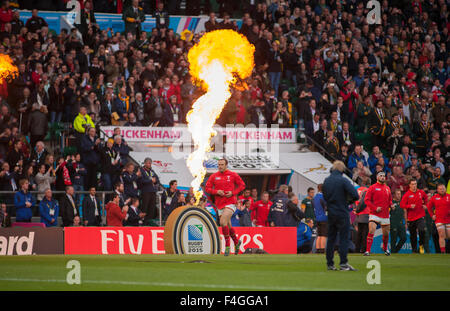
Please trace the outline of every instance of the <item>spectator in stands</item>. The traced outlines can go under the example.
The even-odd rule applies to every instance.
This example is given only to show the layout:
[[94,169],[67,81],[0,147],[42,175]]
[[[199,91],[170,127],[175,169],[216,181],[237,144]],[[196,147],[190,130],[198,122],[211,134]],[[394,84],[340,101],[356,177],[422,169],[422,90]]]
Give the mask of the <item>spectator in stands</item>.
[[96,197],[96,187],[89,187],[89,195],[86,195],[83,200],[82,205],[83,222],[85,226],[100,226],[102,222],[101,216],[102,212],[101,206],[99,201]]
[[125,22],[125,34],[130,33],[139,37],[140,33],[142,30],[142,24],[145,20],[145,14],[143,8],[139,6],[139,0],[132,0],[131,6],[125,8],[123,12],[123,19]]
[[82,162],[86,169],[86,173],[85,188],[87,189],[93,186],[97,185],[97,178],[96,174],[97,168],[100,158],[100,139],[96,136],[96,132],[95,128],[91,127],[87,132],[87,134],[82,136],[81,142],[81,146]]
[[39,209],[40,219],[41,223],[44,223],[46,227],[55,227],[58,225],[59,207],[58,203],[52,196],[52,191],[49,187],[45,191],[45,196],[39,204]]
[[249,200],[243,200],[245,201],[238,200],[236,212],[237,216],[239,220],[237,226],[246,227],[252,227],[253,225],[251,218],[251,213],[250,209],[251,205],[251,201]]
[[139,188],[138,185],[138,181],[142,175],[141,169],[140,171],[138,168],[137,172],[134,172],[135,168],[135,166],[133,163],[129,162],[125,167],[123,172],[121,176],[123,181],[124,189],[124,194],[129,198],[134,198],[138,197]]
[[140,211],[139,206],[139,199],[135,197],[134,197],[130,199],[131,204],[129,207],[124,223],[125,226],[139,226],[143,225],[143,220],[146,215]]
[[42,165],[38,165],[38,172],[35,177],[35,181],[37,185],[37,189],[35,189],[39,192],[37,195],[37,200],[38,202],[42,200],[44,196],[44,191],[47,189],[51,189],[51,184],[55,183],[55,178],[53,170],[53,166],[47,169],[45,164],[40,164]]
[[177,207],[178,199],[180,192],[177,188],[178,185],[177,180],[171,180],[169,183],[169,188],[164,190],[164,191],[161,196],[162,214],[162,219],[166,221],[167,218],[173,210]]
[[167,29],[169,24],[169,14],[164,8],[164,3],[165,2],[159,1],[157,6],[157,10],[153,13],[153,17],[157,18],[156,19],[156,28],[160,30],[165,29]]
[[106,225],[108,226],[117,227],[121,227],[123,226],[123,222],[126,218],[128,213],[129,208],[126,204],[122,209],[119,205],[120,201],[120,197],[119,194],[115,193],[112,196],[112,201],[111,201],[105,206],[106,212]]
[[27,20],[25,25],[28,30],[29,31],[33,33],[37,32],[38,33],[40,32],[41,28],[48,25],[47,23],[42,17],[38,16],[38,11],[37,9],[33,9],[32,12],[32,16]]
[[141,210],[146,214],[146,218],[144,219],[144,223],[147,223],[150,219],[154,219],[157,217],[156,200],[156,193],[159,187],[159,177],[152,168],[152,159],[147,157],[144,161],[144,166],[138,169],[140,173],[139,178],[140,189],[142,201]]
[[119,135],[115,135],[114,138],[114,144],[112,148],[118,156],[117,157],[121,166],[127,165],[128,161],[128,157],[130,150],[130,149],[127,144],[124,143],[122,137]]
[[360,161],[362,161],[364,165],[368,167],[365,156],[362,153],[362,145],[358,143],[354,145],[356,146],[355,147],[354,150],[350,156],[348,162],[348,169],[352,170],[357,166],[357,162]]
[[43,141],[39,141],[35,144],[37,145],[32,149],[29,162],[33,164],[34,166],[38,168],[41,164],[45,164],[45,159],[48,153],[48,152],[45,148]]
[[24,179],[20,179],[19,184],[20,190],[15,193],[14,200],[14,204],[16,213],[16,222],[31,222],[32,214],[32,208],[36,203],[34,198],[28,190],[29,182]]
[[75,224],[75,218],[80,216],[79,210],[79,206],[75,203],[74,190],[74,186],[67,186],[65,190],[65,195],[62,196],[59,201],[60,209],[60,214],[62,218],[63,225],[64,227],[71,226]]
[[81,105],[80,110],[78,116],[75,118],[74,123],[74,129],[79,133],[78,137],[82,137],[82,134],[85,134],[90,127],[95,128],[95,124],[93,122],[91,118],[87,113],[87,107]]
[[100,154],[101,162],[101,177],[103,185],[103,189],[106,191],[112,191],[113,185],[118,179],[120,175],[120,154],[113,148],[114,140],[109,138],[105,145],[102,149]]

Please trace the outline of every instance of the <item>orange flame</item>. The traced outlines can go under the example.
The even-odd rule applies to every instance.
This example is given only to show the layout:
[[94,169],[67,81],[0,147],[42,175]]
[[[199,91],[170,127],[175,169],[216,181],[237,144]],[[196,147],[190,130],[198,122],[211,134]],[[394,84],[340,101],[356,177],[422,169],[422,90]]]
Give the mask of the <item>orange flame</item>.
[[9,55],[4,54],[0,54],[0,83],[3,83],[5,80],[8,81],[14,78],[18,75],[18,68],[14,65],[12,60]]
[[203,165],[211,148],[210,144],[211,138],[217,134],[213,126],[231,95],[230,86],[236,84],[236,77],[244,79],[251,75],[254,65],[254,46],[242,35],[232,30],[219,30],[206,33],[200,40],[199,43],[190,49],[188,56],[191,75],[197,79],[201,80],[207,92],[196,101],[187,115],[188,129],[192,135],[195,150],[188,156],[187,165],[194,178],[191,184],[193,188],[197,202],[203,193],[199,188],[206,174],[206,169]]

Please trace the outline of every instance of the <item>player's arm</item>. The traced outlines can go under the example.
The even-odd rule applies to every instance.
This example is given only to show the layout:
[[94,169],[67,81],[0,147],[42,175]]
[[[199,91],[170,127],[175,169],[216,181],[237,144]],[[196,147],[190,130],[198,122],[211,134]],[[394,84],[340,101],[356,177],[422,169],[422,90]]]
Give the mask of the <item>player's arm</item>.
[[408,197],[407,193],[405,193],[402,198],[400,203],[400,207],[404,209],[405,209],[405,212],[409,207],[410,209],[410,204],[408,204]]
[[374,188],[370,187],[369,188],[366,192],[364,199],[364,203],[365,203],[367,207],[369,207],[370,210],[376,210],[376,206],[373,204],[372,199],[373,189]]
[[239,193],[244,190],[246,185],[245,184],[241,177],[236,173],[235,174],[235,187],[232,193],[233,195],[237,195]]
[[212,177],[215,175],[211,175],[208,179],[205,186],[205,190],[208,194],[215,195],[217,194],[217,190],[214,189],[214,186],[212,181],[213,179]]
[[427,205],[427,209],[431,217],[435,216],[434,215],[433,209],[434,203],[435,199],[434,201],[434,196],[428,201]]

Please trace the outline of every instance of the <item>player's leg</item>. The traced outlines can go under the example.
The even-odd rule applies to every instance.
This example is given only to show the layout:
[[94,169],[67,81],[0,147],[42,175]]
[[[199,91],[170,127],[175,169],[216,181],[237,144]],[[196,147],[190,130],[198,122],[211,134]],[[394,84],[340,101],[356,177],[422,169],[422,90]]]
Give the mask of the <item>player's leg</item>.
[[334,258],[334,246],[337,234],[337,227],[335,221],[336,220],[329,216],[328,221],[328,239],[326,245],[326,253],[327,265],[329,270],[337,270],[334,265],[333,256]]
[[229,230],[230,236],[233,241],[235,247],[234,252],[236,256],[238,254],[241,243],[241,242],[237,237],[234,229],[231,224],[231,220],[230,219],[229,226]]
[[398,252],[397,247],[398,229],[398,227],[396,226],[391,226],[390,230],[390,234],[391,248],[392,253],[396,253]]
[[441,253],[445,253],[445,248],[446,230],[445,225],[441,223],[440,223],[436,224],[436,225],[439,237],[439,245],[441,252]]
[[[383,224],[385,225],[381,225],[382,231],[383,251],[384,249],[385,255],[390,255],[390,251],[388,249],[388,245],[390,228],[390,224]],[[392,249],[392,246],[391,247]]]
[[406,229],[403,223],[402,225],[397,228],[397,232],[399,240],[395,247],[396,248],[396,252],[398,252],[401,250],[407,239],[406,233]]
[[426,249],[427,246],[424,244],[429,242],[426,239],[426,226],[424,218],[423,217],[417,220],[417,227],[419,234],[419,245]]
[[233,214],[233,210],[226,207],[222,209],[222,213],[220,217],[220,224],[222,228],[222,232],[224,236],[225,240],[225,256],[228,256],[230,252],[230,237],[229,226],[228,226],[231,220],[231,218]]
[[408,222],[408,230],[410,233],[410,239],[412,251],[414,253],[418,253],[417,244],[417,219],[416,221],[412,221]]
[[377,227],[377,223],[375,221],[371,220],[369,220],[369,232],[367,236],[367,240],[366,251],[364,254],[366,256],[370,254],[371,248],[373,241],[374,235]]

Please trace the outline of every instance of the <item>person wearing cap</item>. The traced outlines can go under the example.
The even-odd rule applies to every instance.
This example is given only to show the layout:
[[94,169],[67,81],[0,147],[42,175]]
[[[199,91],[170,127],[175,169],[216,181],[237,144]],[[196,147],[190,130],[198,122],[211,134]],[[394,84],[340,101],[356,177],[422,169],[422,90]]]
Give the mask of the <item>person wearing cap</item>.
[[156,173],[152,168],[152,159],[147,157],[144,161],[144,166],[139,168],[141,175],[139,181],[142,198],[142,204],[141,208],[144,213],[146,213],[146,216],[143,223],[147,223],[151,219],[155,219],[158,214],[156,208],[156,192],[158,191],[159,179],[158,175]]
[[388,257],[391,253],[388,249],[390,226],[390,219],[389,210],[392,204],[392,196],[390,188],[386,184],[386,175],[384,171],[377,172],[377,183],[376,183],[369,187],[365,196],[364,202],[369,208],[369,232],[367,238],[367,244],[364,256],[370,255],[371,248],[377,225],[381,225],[382,230],[383,250]]

